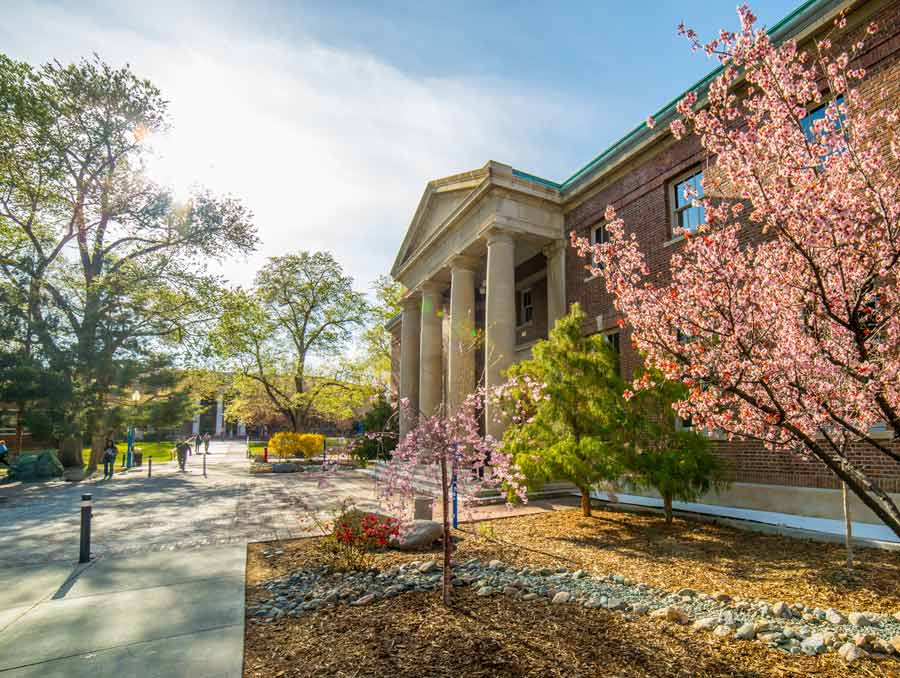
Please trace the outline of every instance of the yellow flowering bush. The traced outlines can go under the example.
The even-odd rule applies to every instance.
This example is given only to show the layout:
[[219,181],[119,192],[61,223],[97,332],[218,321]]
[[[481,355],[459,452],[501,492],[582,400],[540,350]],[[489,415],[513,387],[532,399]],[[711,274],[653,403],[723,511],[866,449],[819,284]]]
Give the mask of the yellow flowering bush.
[[310,458],[322,452],[324,445],[324,436],[320,434],[289,432],[278,432],[270,438],[268,445],[272,453],[283,459],[285,458],[303,456]]

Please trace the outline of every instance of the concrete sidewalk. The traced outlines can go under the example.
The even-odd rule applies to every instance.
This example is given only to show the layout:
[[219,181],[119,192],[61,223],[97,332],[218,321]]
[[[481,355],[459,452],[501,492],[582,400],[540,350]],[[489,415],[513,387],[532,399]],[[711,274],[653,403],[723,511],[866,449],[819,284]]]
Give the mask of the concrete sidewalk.
[[103,557],[81,567],[57,563],[0,568],[0,677],[93,678],[107,676],[145,678],[241,678],[243,655],[244,580],[246,548],[243,544]]

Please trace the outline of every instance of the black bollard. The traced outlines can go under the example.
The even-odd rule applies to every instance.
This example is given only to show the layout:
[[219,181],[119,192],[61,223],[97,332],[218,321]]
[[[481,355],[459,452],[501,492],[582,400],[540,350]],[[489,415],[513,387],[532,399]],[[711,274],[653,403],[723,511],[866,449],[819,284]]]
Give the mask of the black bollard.
[[207,456],[205,453],[203,456],[203,476],[206,477],[207,475],[206,467],[207,463]]
[[86,563],[90,561],[91,533],[92,501],[92,494],[83,494],[81,501],[81,524],[80,547],[80,552],[79,563]]
[[152,475],[152,458],[151,456],[148,460],[148,478],[153,476]]

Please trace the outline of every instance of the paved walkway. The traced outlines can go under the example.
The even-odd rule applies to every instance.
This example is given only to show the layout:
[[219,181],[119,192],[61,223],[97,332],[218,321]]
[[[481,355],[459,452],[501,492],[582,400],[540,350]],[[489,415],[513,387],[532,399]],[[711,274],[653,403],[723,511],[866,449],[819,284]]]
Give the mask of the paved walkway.
[[[207,477],[202,476],[202,457],[191,456],[188,473],[180,473],[174,463],[154,464],[153,478],[146,477],[146,469],[117,474],[112,481],[0,485],[0,677],[84,677],[121,676],[172,678],[239,678],[242,674],[245,558],[247,542],[301,536],[309,532],[301,523],[310,510],[324,513],[350,495],[365,502],[374,496],[373,479],[354,471],[344,472],[320,489],[316,478],[293,474],[249,476],[243,445],[213,444],[207,459]],[[78,566],[80,499],[82,492],[94,495],[92,563]]]

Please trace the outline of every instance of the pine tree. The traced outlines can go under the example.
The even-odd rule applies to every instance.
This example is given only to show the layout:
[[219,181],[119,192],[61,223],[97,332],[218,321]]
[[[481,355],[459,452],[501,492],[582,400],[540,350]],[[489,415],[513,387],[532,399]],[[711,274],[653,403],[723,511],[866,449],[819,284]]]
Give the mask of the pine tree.
[[623,462],[628,476],[637,486],[656,488],[663,499],[666,523],[672,523],[672,500],[694,501],[711,489],[725,487],[725,468],[723,462],[711,452],[708,437],[692,430],[676,417],[672,404],[686,397],[686,389],[679,383],[665,380],[659,373],[651,373],[653,387],[640,390],[629,402],[630,416],[624,434],[626,442],[623,446]]
[[[584,336],[582,330],[585,316],[578,304],[573,304],[568,315],[559,319],[546,340],[538,342],[533,348],[533,357],[511,367],[507,374],[511,381],[503,399],[514,420],[504,432],[503,448],[515,455],[515,461],[532,487],[554,480],[569,480],[580,490],[583,516],[591,516],[590,489],[598,481],[616,479],[621,471],[622,429],[628,406],[622,396],[624,384],[618,373],[617,356],[605,338],[600,335]],[[526,418],[513,414],[526,400],[530,405]],[[540,384],[540,397],[529,397],[529,385]]]

